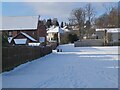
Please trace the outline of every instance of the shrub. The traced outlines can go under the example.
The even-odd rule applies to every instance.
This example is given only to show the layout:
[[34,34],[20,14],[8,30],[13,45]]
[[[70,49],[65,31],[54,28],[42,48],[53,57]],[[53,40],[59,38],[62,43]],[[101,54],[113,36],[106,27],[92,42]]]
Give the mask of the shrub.
[[78,38],[77,34],[69,34],[68,37],[69,42],[72,43],[73,43],[78,40]]
[[8,46],[8,39],[7,35],[2,35],[2,46],[4,47]]

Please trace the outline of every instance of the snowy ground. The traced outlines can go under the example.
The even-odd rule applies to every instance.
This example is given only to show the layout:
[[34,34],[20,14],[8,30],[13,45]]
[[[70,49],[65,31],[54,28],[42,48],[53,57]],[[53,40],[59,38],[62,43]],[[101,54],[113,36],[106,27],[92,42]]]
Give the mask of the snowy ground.
[[63,52],[59,52],[53,51],[53,53],[48,55],[44,57],[28,63],[22,65],[9,72],[6,72],[2,74],[3,84],[3,88],[117,88],[118,86],[118,47],[74,47],[73,45],[69,44],[67,45],[60,46],[57,48],[62,48],[63,50]]

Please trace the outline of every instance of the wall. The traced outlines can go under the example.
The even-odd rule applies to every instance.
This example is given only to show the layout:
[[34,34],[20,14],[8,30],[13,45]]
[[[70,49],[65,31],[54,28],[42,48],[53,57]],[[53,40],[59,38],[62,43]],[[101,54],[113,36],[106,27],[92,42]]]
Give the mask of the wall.
[[5,71],[13,69],[17,66],[21,64],[25,63],[29,61],[31,61],[35,59],[39,58],[52,52],[52,48],[50,46],[44,47],[35,47],[21,46],[16,46],[14,47],[3,47],[2,50],[2,70]]
[[97,31],[96,34],[97,37],[98,35],[98,39],[104,39],[105,33],[104,31]]
[[104,45],[104,41],[100,39],[85,39],[87,40],[78,41],[74,43],[74,46],[77,47],[92,46],[103,46]]
[[45,43],[46,41],[46,36],[47,34],[46,27],[43,22],[44,21],[40,21],[38,22],[37,33],[37,37],[38,39],[37,40],[39,41],[39,37],[45,37]]

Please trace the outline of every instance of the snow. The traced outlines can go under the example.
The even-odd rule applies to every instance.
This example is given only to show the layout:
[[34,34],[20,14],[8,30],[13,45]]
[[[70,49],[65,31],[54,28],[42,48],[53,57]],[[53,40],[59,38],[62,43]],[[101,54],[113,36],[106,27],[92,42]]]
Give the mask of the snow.
[[104,29],[96,29],[96,31],[105,31],[105,27]]
[[96,31],[103,31],[107,30],[108,33],[116,33],[120,32],[120,28],[104,28],[102,29],[96,29]]
[[20,33],[22,34],[28,38],[32,41],[37,41],[29,35],[23,32]]
[[118,86],[118,47],[115,46],[111,47],[74,47],[73,44],[65,44],[67,45],[62,45],[57,48],[64,50],[62,51],[64,52],[56,52],[56,50],[53,50],[53,53],[50,54],[43,57],[19,66],[13,70],[8,72],[4,72],[2,75],[2,77],[3,83],[2,81],[3,88],[117,88]]
[[12,40],[14,38],[12,37],[8,37],[8,41],[10,44]]
[[64,32],[61,28],[57,27],[53,28],[52,28],[47,31],[47,33],[64,33]]
[[0,30],[31,30],[29,29],[33,30],[31,29],[37,29],[38,20],[38,16],[4,16],[6,17],[2,17],[2,28],[0,28]]
[[15,44],[26,44],[27,40],[26,38],[24,39],[14,39]]
[[40,46],[40,43],[28,43],[29,46]]
[[65,32],[70,32],[70,30],[66,28],[68,27],[66,26],[62,27],[64,28],[60,28]]
[[52,27],[51,25],[51,27],[46,29],[46,30],[50,30],[55,28],[54,24]]
[[70,32],[70,30],[68,29],[63,28],[61,29],[65,32]]
[[108,33],[119,33],[120,32],[120,28],[112,28],[114,29],[110,29],[109,28]]

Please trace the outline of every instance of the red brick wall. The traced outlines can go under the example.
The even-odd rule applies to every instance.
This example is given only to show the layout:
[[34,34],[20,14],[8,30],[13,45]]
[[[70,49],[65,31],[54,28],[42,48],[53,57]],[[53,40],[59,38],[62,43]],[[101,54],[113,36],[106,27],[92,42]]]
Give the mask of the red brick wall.
[[21,31],[29,35],[35,39],[37,40],[37,30],[23,30],[25,31]]
[[17,31],[13,31],[12,33],[13,37],[17,35]]
[[45,37],[46,40],[46,34],[47,34],[46,30],[46,26],[44,25],[43,21],[39,21],[38,26],[37,33],[38,35],[37,36],[39,41],[39,37]]

